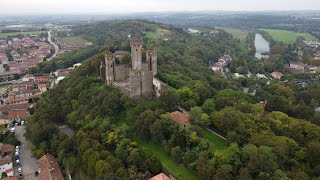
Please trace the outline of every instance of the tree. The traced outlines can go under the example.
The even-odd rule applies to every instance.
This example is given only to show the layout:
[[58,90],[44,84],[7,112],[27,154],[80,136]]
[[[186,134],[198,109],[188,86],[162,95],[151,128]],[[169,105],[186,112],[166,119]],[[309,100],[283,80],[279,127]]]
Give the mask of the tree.
[[159,98],[159,102],[162,108],[166,109],[164,110],[171,112],[169,111],[174,111],[176,109],[179,102],[179,100],[178,96],[175,91],[171,90],[168,90],[166,91],[162,94],[161,95]]
[[215,110],[215,103],[214,99],[207,99],[202,106],[202,110],[209,115],[211,115]]
[[203,113],[201,108],[197,106],[192,108],[191,107],[190,113],[189,113],[191,121],[196,124],[200,124],[204,126],[208,126],[210,123],[209,115],[205,113]]
[[150,138],[150,128],[153,123],[157,121],[157,118],[154,112],[148,110],[144,112],[140,114],[140,115],[135,123],[135,129],[137,134],[143,138],[148,139]]

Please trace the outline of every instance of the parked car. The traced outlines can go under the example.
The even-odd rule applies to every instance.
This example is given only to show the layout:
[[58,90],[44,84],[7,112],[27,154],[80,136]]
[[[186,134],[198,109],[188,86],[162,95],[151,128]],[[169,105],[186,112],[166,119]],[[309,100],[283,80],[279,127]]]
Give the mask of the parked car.
[[15,160],[20,159],[18,154],[17,156],[16,154],[15,159],[17,159]]
[[14,132],[15,130],[15,128],[11,128],[10,131],[10,132]]
[[18,159],[17,158],[16,163],[20,163],[20,160]]
[[22,167],[18,167],[18,172],[21,173],[22,173]]
[[19,154],[18,150],[17,152],[16,150],[15,155],[18,156]]

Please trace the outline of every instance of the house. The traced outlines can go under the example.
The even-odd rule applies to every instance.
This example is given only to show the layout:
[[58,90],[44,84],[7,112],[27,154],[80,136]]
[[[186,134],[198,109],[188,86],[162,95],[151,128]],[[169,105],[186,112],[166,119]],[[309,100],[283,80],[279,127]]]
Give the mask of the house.
[[47,154],[43,156],[38,160],[39,167],[39,171],[38,180],[64,180],[64,178],[61,171],[58,163],[56,159],[53,155],[49,154]]
[[223,70],[223,66],[219,63],[216,63],[212,65],[211,68],[213,71],[217,73],[217,72],[221,72]]
[[172,180],[174,179],[168,176],[162,172],[163,173],[160,173],[157,175],[153,177],[149,178],[149,180]]
[[11,176],[13,177],[7,177],[2,180],[19,180],[19,178],[15,176]]
[[9,124],[11,120],[17,120],[19,121],[28,116],[29,116],[29,111],[25,110],[10,110],[8,111],[2,111],[2,113],[0,115],[0,124]]
[[12,157],[10,156],[6,156],[8,157],[0,158],[0,172],[1,174],[6,172],[8,170],[13,169],[13,164]]
[[191,125],[189,116],[186,114],[179,111],[177,111],[169,113],[169,115],[174,122],[175,120],[175,122],[184,126],[188,126]]
[[14,146],[10,145],[11,144],[6,144],[0,143],[0,149],[1,157],[4,157],[11,156],[14,149]]
[[257,73],[256,76],[257,78],[262,79],[262,78],[265,79],[269,79],[263,74]]
[[240,78],[244,78],[245,76],[241,74],[237,73],[234,73],[234,74],[237,79]]
[[290,62],[290,68],[295,71],[300,71],[304,72],[306,67],[306,65],[302,63],[296,62]]
[[283,75],[281,72],[280,72],[274,71],[276,72],[272,72],[272,74],[271,74],[273,78],[278,79],[280,80]]
[[6,170],[6,172],[7,176],[12,177],[14,174],[14,170],[13,169],[10,169]]

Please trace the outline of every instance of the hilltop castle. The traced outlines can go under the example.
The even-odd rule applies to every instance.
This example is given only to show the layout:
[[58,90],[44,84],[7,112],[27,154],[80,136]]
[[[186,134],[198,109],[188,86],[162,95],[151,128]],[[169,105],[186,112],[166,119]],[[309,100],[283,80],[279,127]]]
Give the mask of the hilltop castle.
[[[120,63],[115,61],[121,59],[121,58],[116,57],[120,55],[116,53],[108,53],[105,55],[105,59],[101,62],[100,71],[102,81],[109,85],[113,85],[117,87],[122,93],[128,96],[133,99],[145,98],[149,98],[153,96],[154,92],[154,88],[153,81],[154,77],[157,73],[157,53],[154,51],[146,51],[146,58],[143,62],[142,55],[142,43],[141,39],[135,38],[130,38],[131,54],[131,64],[123,64],[120,60]],[[120,52],[123,53],[123,51]]]

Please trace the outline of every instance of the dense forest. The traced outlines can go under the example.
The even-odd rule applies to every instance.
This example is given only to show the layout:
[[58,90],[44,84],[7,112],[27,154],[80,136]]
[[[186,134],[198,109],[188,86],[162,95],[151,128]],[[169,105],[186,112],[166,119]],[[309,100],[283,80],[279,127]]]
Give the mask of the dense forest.
[[[243,79],[227,80],[215,75],[208,67],[209,61],[215,61],[224,54],[229,54],[234,58],[232,66],[237,67],[241,66],[245,67],[248,59],[252,59],[252,53],[241,48],[237,40],[222,30],[219,34],[207,36],[191,35],[175,27],[143,21],[116,20],[77,26],[71,31],[76,35],[87,39],[97,44],[90,50],[80,50],[65,56],[58,60],[60,65],[43,64],[33,71],[40,72],[53,70],[58,67],[66,66],[70,63],[83,61],[83,65],[78,68],[67,78],[58,85],[43,95],[33,110],[33,114],[27,124],[27,136],[32,142],[34,156],[39,157],[48,152],[58,157],[59,161],[71,174],[74,179],[146,179],[162,171],[179,179],[303,179],[320,178],[320,139],[319,114],[315,113],[314,109],[320,101],[319,83],[303,88],[289,82],[283,83],[275,80],[268,84],[262,80]],[[99,67],[106,51],[129,50],[128,35],[139,36],[143,38],[145,48],[158,50],[158,78],[169,85],[169,89],[158,98],[136,101],[132,101],[113,87],[102,84],[99,77]],[[159,146],[161,151],[182,167],[192,174],[192,176],[184,176],[165,166],[163,160],[144,147],[142,142],[148,142]],[[178,125],[171,120],[166,113],[176,110],[179,106],[189,111],[192,126],[187,128]],[[227,147],[217,152],[215,145],[210,142],[204,132],[207,127],[217,130],[227,139]],[[56,127],[62,124],[68,124],[75,132],[74,137],[67,137]],[[242,87],[256,88],[256,96],[243,93]],[[268,103],[265,107],[258,102],[266,100]]]

